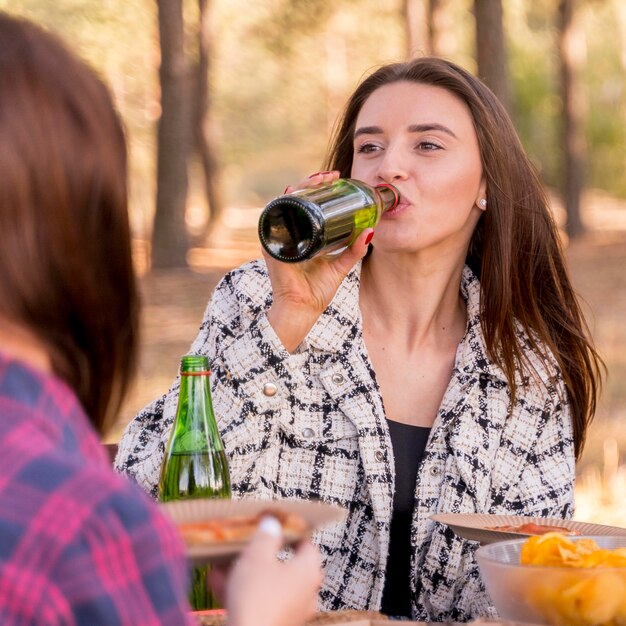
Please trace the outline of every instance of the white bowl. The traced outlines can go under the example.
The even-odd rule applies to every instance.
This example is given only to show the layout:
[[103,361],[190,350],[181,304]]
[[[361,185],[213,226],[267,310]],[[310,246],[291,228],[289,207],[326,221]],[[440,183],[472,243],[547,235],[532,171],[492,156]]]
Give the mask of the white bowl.
[[[502,618],[553,626],[605,626],[626,625],[626,567],[600,567],[592,568],[570,567],[553,567],[519,564],[521,549],[527,539],[518,539],[481,546],[475,554],[484,583],[495,607]],[[601,549],[626,548],[626,537],[606,536],[593,538]],[[570,537],[574,542],[581,537]]]

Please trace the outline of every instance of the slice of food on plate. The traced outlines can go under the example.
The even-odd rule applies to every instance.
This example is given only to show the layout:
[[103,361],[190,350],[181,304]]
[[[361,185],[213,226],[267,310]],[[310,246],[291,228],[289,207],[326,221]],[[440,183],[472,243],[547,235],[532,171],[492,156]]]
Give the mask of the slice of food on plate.
[[506,525],[486,527],[487,530],[493,530],[510,532],[528,535],[540,535],[552,532],[557,532],[563,535],[571,535],[575,536],[580,535],[580,532],[574,529],[569,529],[563,526],[549,525],[550,524],[542,525],[530,522],[518,525]]
[[268,516],[276,518],[281,524],[284,537],[287,542],[304,537],[310,530],[309,524],[298,514],[274,509],[270,511],[263,511],[250,515],[244,515],[195,521],[184,521],[178,523],[178,528],[186,544],[190,546],[229,542],[247,542],[255,532],[262,518]]
[[470,513],[437,513],[430,516],[431,520],[448,525],[460,537],[485,544],[512,539],[517,539],[523,536],[541,535],[551,532],[559,532],[564,535],[573,536],[626,536],[626,528],[577,521],[568,519],[535,517],[514,515]]

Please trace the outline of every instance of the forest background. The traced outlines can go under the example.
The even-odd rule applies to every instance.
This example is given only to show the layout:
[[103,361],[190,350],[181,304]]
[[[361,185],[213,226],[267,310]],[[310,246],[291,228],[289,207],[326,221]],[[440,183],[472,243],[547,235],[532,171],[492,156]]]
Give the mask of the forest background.
[[508,107],[525,146],[551,192],[577,290],[583,297],[588,320],[610,374],[578,473],[576,518],[626,525],[626,334],[626,120],[626,4],[621,0],[235,0],[11,0],[0,0],[0,9],[27,17],[62,35],[70,47],[96,68],[111,88],[127,130],[130,152],[130,206],[135,258],[144,293],[144,341],[137,384],[108,439],[114,441],[138,409],[167,389],[196,331],[213,285],[228,269],[260,254],[254,229],[260,208],[287,185],[320,168],[333,126],[347,97],[362,77],[381,64],[427,53],[445,56],[483,77]]

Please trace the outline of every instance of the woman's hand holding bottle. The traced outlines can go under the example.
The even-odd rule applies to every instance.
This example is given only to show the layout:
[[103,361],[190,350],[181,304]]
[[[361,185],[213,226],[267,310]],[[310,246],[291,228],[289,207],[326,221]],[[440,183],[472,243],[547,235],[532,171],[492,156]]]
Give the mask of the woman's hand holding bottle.
[[[290,352],[294,351],[304,339],[319,317],[331,302],[340,284],[358,261],[365,256],[374,230],[369,228],[363,231],[352,245],[337,255],[322,256],[294,264],[277,261],[263,251],[273,289],[273,303],[268,313],[268,320],[284,346]],[[287,187],[284,193],[290,193],[294,190],[331,182],[339,178],[339,171],[317,173],[293,187]]]

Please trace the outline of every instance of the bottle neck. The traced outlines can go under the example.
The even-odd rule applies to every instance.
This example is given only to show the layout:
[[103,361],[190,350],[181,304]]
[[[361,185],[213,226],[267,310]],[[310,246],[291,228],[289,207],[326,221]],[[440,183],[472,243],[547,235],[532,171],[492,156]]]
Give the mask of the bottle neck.
[[203,430],[207,427],[211,427],[212,408],[210,405],[209,376],[198,373],[187,373],[181,375],[178,409],[176,416],[179,428],[183,430],[196,429]]
[[388,183],[382,183],[375,186],[376,191],[378,192],[381,198],[383,207],[383,212],[390,210],[396,207],[400,200],[400,194],[396,187]]
[[215,422],[210,395],[209,362],[207,356],[193,355],[186,355],[181,360],[179,402],[176,416],[177,428],[184,430],[190,430],[213,431],[217,428]]

